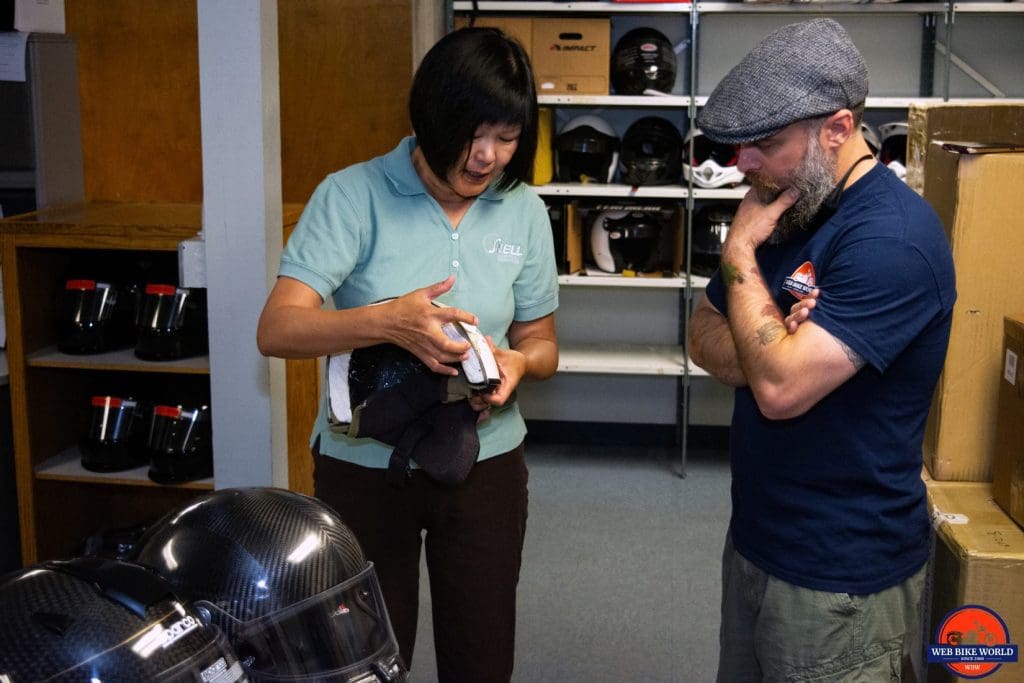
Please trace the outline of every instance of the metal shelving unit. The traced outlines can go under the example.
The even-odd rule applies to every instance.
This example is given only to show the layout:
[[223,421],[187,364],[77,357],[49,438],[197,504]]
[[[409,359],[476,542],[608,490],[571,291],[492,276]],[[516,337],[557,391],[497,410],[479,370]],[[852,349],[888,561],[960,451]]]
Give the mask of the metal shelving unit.
[[[951,54],[936,37],[937,26],[945,24],[944,39],[950,46],[957,13],[1024,13],[1024,3],[962,3],[949,0],[943,2],[879,3],[833,3],[804,2],[790,3],[713,2],[682,3],[628,2],[449,2],[449,17],[453,12],[491,14],[578,14],[595,16],[650,15],[672,16],[689,22],[689,83],[683,85],[687,93],[664,96],[577,95],[540,95],[537,101],[542,105],[564,108],[631,108],[685,112],[691,128],[697,111],[708,98],[698,94],[698,65],[700,54],[701,17],[707,15],[836,15],[920,16],[922,29],[918,95],[868,97],[866,109],[902,110],[916,104],[952,101],[971,102],[977,99],[950,98],[949,76],[952,65]],[[685,476],[691,380],[708,374],[687,361],[685,347],[687,317],[695,294],[707,286],[708,278],[691,275],[690,251],[687,245],[680,276],[669,278],[638,278],[584,274],[560,275],[560,285],[572,287],[664,288],[680,290],[681,337],[678,345],[647,346],[635,344],[568,345],[562,351],[560,372],[680,377],[681,474]],[[597,197],[678,201],[686,213],[686,244],[690,245],[691,222],[697,200],[739,201],[748,187],[704,189],[683,185],[638,188],[614,184],[549,183],[535,188],[540,195],[548,197]],[[933,87],[936,61],[944,59],[945,81],[941,88]]]

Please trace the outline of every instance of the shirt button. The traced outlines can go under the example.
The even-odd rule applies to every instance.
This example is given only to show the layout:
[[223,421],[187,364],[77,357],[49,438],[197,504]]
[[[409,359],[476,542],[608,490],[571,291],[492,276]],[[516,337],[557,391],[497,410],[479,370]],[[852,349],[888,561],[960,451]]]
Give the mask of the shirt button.
[[453,260],[451,263],[452,267],[454,268],[458,268],[459,266],[459,261],[457,260]]
[[457,232],[453,232],[451,236],[452,241],[453,240],[457,240],[459,239],[459,235]]

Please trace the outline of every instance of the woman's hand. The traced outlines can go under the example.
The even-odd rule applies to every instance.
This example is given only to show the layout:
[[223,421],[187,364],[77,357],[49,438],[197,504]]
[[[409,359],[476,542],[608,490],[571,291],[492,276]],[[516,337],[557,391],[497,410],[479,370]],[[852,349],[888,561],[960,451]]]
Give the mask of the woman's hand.
[[416,356],[433,372],[454,376],[459,372],[449,364],[460,362],[468,357],[470,343],[463,341],[454,341],[447,336],[442,329],[445,324],[455,321],[478,324],[477,316],[454,307],[439,307],[432,303],[436,298],[449,291],[456,281],[453,275],[445,280],[411,292],[381,305],[386,313],[386,337],[393,343],[405,349]]

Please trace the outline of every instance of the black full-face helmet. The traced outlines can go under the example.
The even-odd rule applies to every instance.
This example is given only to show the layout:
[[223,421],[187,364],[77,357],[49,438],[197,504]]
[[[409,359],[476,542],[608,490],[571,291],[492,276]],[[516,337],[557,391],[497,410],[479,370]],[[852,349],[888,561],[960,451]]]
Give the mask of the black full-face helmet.
[[675,82],[677,67],[677,60],[672,44],[663,33],[653,28],[641,27],[630,30],[620,38],[613,51],[611,65],[611,82],[616,93],[622,95],[641,95],[650,89],[664,94],[670,92]]
[[314,498],[276,488],[223,489],[201,497],[160,519],[139,542],[134,559],[162,573],[182,596],[193,601],[206,618],[224,631],[253,681],[285,681],[306,680],[358,683],[404,680],[405,674],[373,565],[366,560],[356,538],[331,507]]
[[638,120],[629,127],[623,137],[619,160],[622,182],[633,186],[674,184],[680,182],[682,171],[682,155],[683,139],[677,128],[664,117],[648,116]]
[[604,119],[595,115],[581,115],[572,119],[561,129],[554,142],[555,164],[555,178],[561,182],[584,182],[611,183],[614,176],[619,155],[620,140],[611,125]]
[[129,562],[98,558],[80,558],[68,561],[43,563],[8,575],[0,581],[0,682],[19,683],[42,681],[109,683],[115,681],[146,681],[184,683],[233,683],[249,680],[221,630],[203,622],[198,612],[175,594],[171,585],[150,569]]
[[694,214],[694,221],[691,233],[692,242],[691,251],[691,270],[695,275],[710,276],[719,268],[723,245],[727,237],[735,212],[735,206],[724,204],[711,204],[704,206]]

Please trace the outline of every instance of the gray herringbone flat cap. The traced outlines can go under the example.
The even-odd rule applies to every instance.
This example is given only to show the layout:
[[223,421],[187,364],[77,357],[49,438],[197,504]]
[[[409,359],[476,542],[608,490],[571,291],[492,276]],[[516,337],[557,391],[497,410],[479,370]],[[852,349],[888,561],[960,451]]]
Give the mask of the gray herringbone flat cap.
[[767,137],[796,121],[827,114],[862,103],[868,92],[868,72],[862,56],[843,27],[833,20],[823,18],[788,25],[778,29],[765,38],[735,67],[718,84],[697,116],[697,125],[709,139],[728,144],[742,144]]

